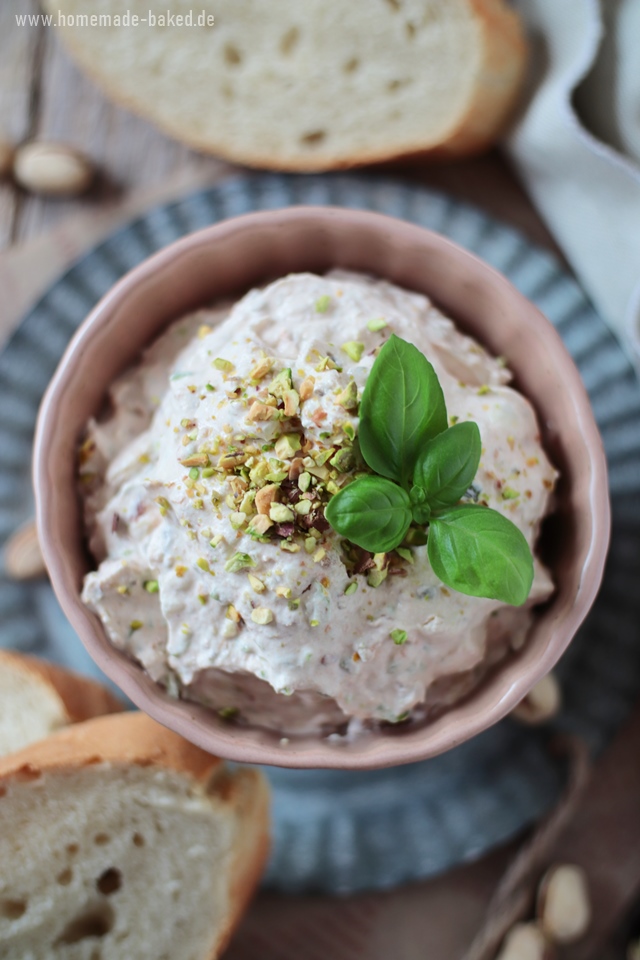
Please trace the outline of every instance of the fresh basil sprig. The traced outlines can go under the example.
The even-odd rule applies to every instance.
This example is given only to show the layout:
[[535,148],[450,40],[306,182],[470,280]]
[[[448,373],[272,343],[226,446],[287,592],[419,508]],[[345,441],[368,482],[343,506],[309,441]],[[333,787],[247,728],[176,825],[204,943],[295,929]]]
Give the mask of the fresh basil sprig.
[[324,512],[331,526],[341,535],[371,553],[386,553],[402,545],[411,525],[428,528],[427,552],[432,568],[442,582],[463,594],[494,599],[517,606],[526,602],[533,580],[533,558],[525,537],[517,527],[501,513],[481,505],[459,502],[475,478],[481,457],[481,440],[478,425],[469,420],[449,427],[444,396],[434,368],[416,347],[393,334],[376,357],[362,398],[358,436],[362,456],[375,475],[358,478],[333,496]]

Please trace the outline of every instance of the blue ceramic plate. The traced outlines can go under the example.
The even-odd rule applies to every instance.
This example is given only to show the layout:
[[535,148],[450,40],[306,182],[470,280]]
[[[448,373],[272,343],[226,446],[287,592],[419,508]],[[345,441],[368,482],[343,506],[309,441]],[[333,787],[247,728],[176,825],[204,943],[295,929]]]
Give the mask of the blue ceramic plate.
[[[9,341],[0,359],[0,537],[3,541],[32,511],[30,468],[32,439],[38,403],[71,335],[100,297],[130,268],[177,237],[232,215],[295,204],[327,204],[370,209],[413,221],[445,234],[497,267],[554,322],[576,362],[589,392],[608,453],[613,510],[613,541],[603,585],[597,604],[558,669],[565,691],[565,708],[556,726],[582,734],[596,751],[605,744],[629,712],[640,691],[640,388],[628,359],[575,282],[552,256],[531,245],[522,235],[461,202],[441,194],[383,179],[349,175],[308,177],[257,175],[234,179],[149,212],[94,249],[51,288]],[[422,764],[373,772],[267,770],[274,789],[275,843],[266,883],[284,890],[350,891],[387,886],[433,875],[484,853],[540,816],[556,798],[562,776],[544,748],[549,731],[527,730],[507,720],[457,749]],[[47,583],[18,584],[0,578],[0,644],[45,656],[96,677],[98,672],[64,618]]]

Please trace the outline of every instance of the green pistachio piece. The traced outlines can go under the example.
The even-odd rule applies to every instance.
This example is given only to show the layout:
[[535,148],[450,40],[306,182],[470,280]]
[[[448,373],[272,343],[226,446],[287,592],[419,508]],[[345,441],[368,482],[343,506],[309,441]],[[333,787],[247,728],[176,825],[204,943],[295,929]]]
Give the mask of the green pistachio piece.
[[359,362],[365,349],[365,344],[357,341],[348,341],[341,345],[341,350],[347,354],[355,363]]
[[277,457],[281,460],[291,459],[301,448],[301,439],[299,435],[295,434],[283,434],[276,441],[274,450]]
[[284,396],[285,392],[292,390],[292,376],[290,368],[283,368],[271,382],[267,388],[269,393],[273,396],[281,398]]
[[348,448],[341,448],[330,461],[331,465],[335,467],[340,473],[346,472],[355,466],[355,457],[352,449]]
[[237,552],[225,563],[224,568],[228,572],[237,572],[244,569],[255,567],[256,563],[250,555],[241,552]]
[[356,382],[352,380],[342,392],[336,397],[336,403],[348,410],[353,410],[357,409],[358,403],[358,394]]

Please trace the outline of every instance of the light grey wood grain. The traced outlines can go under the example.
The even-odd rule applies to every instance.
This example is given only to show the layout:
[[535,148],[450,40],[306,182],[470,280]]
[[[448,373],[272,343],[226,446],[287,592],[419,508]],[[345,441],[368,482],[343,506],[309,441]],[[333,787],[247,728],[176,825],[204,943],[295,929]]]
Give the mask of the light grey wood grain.
[[26,203],[19,221],[17,239],[23,240],[49,227],[60,217],[92,204],[104,205],[121,199],[125,193],[141,188],[149,188],[178,172],[198,171],[204,165],[222,173],[221,163],[213,159],[200,157],[180,144],[166,137],[145,121],[110,102],[93,83],[80,72],[65,52],[54,30],[48,30],[42,66],[42,90],[35,133],[39,139],[60,140],[74,145],[92,157],[99,169],[99,179],[89,197],[56,202],[33,197]]
[[[44,27],[19,27],[16,21],[16,14],[37,14],[39,9],[36,0],[1,0],[0,5],[0,135],[16,144],[30,135],[37,103],[39,70],[38,62],[41,52]],[[0,251],[13,240],[22,200],[21,195],[7,183],[0,183]]]

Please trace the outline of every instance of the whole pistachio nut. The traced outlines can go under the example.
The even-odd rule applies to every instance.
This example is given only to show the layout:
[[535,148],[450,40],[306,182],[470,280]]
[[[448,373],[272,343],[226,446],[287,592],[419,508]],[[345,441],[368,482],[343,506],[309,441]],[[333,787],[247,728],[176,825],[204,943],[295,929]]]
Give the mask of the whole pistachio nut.
[[520,923],[514,926],[506,936],[501,949],[496,960],[553,960],[554,951],[538,924],[532,923]]
[[539,725],[548,721],[559,712],[561,705],[561,689],[557,679],[553,673],[549,673],[537,683],[512,712],[513,717],[528,725]]
[[537,915],[543,932],[554,942],[560,944],[572,943],[582,938],[588,930],[591,919],[591,906],[586,874],[581,867],[570,864],[561,864],[553,867],[546,873],[539,887],[537,901]]
[[5,547],[4,556],[4,565],[5,571],[10,578],[16,580],[28,580],[46,575],[46,570],[40,549],[36,527],[34,522],[30,521],[17,530],[9,539]]
[[26,143],[16,150],[13,160],[13,174],[17,183],[29,192],[51,196],[76,196],[86,192],[91,185],[95,174],[93,165],[82,153],[67,144],[43,141]]

